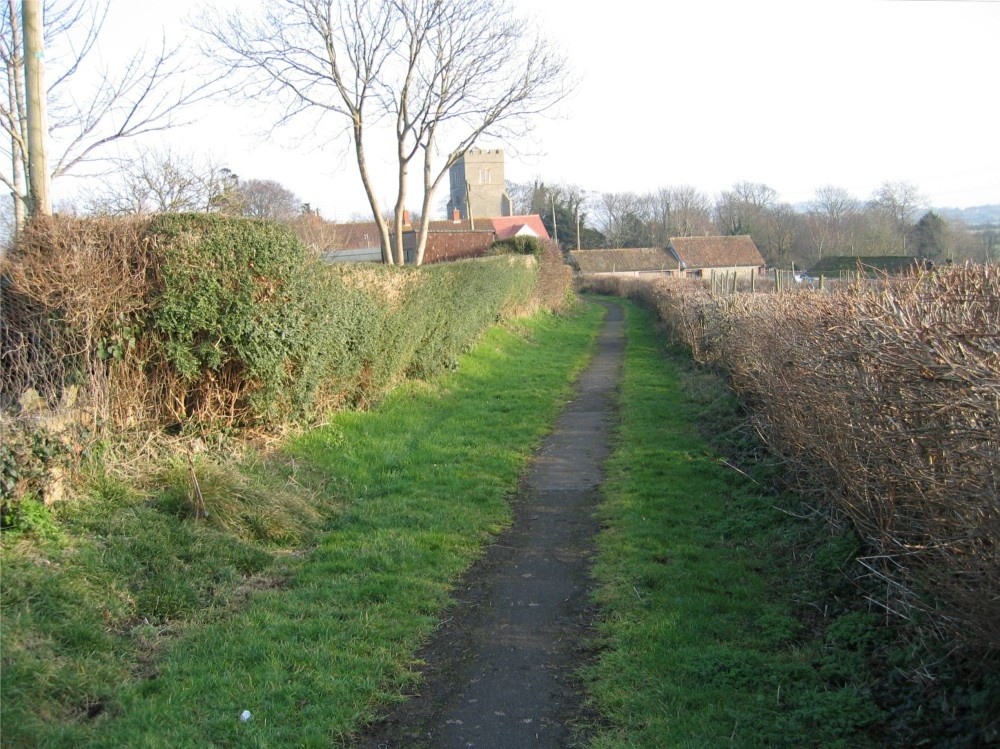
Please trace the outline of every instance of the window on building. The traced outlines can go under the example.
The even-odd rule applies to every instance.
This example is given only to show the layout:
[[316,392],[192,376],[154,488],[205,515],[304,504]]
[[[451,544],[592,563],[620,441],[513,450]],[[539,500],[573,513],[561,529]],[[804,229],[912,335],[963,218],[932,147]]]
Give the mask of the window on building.
[[486,167],[480,167],[479,172],[479,184],[489,184],[491,181],[491,172],[490,168]]

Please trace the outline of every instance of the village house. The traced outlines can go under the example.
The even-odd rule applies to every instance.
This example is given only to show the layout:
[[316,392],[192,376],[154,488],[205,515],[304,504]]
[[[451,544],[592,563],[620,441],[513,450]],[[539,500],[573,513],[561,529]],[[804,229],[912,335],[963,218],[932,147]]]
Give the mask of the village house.
[[[461,219],[456,208],[451,221],[430,221],[424,259],[426,264],[478,257],[482,257],[494,242],[518,236],[531,236],[545,241],[550,237],[539,215],[508,216],[479,219]],[[410,261],[410,253],[415,246],[417,226],[412,235],[407,235],[405,246],[408,252],[407,261]]]
[[[424,259],[425,264],[482,257],[494,242],[517,236],[529,236],[547,240],[549,236],[539,215],[508,216],[480,219],[461,219],[456,209],[451,220],[430,221]],[[337,225],[332,246],[320,255],[328,262],[382,262],[378,228],[374,222],[363,222]],[[420,226],[419,222],[410,222],[408,212],[404,217],[404,254],[408,263],[412,262]]]

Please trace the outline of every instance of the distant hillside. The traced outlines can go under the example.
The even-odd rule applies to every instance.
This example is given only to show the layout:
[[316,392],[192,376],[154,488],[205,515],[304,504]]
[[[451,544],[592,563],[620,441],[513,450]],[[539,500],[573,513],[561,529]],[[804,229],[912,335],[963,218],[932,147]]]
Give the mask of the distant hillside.
[[994,204],[965,208],[937,208],[933,209],[937,214],[949,220],[959,220],[970,226],[983,225],[1000,225],[1000,204]]

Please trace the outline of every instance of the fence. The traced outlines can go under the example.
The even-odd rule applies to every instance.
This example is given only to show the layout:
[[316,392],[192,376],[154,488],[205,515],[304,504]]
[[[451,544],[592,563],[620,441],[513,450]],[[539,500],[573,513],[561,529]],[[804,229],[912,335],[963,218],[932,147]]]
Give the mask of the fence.
[[740,273],[729,271],[710,271],[708,276],[704,280],[711,293],[717,296],[731,295],[739,293],[777,293],[794,290],[811,290],[824,292],[873,279],[868,274],[860,270],[854,271],[840,271],[835,274],[821,274],[815,277],[799,271],[771,268],[763,275]]

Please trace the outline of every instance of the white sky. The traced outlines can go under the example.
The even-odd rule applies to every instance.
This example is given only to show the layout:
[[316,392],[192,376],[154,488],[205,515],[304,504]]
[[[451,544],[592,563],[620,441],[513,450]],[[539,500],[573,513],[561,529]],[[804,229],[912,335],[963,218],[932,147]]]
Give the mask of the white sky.
[[[581,0],[513,0],[525,10],[526,29],[540,28],[566,55],[579,85],[554,118],[538,121],[533,139],[506,145],[508,180],[574,184],[591,192],[646,191],[673,185],[692,185],[712,197],[739,181],[764,182],[792,203],[809,200],[820,186],[835,185],[866,199],[884,180],[914,183],[933,206],[954,208],[1000,202],[1000,54],[1000,0],[616,0],[598,5]],[[271,120],[264,106],[236,107],[216,103],[199,114],[199,123],[171,136],[175,148],[206,155],[244,178],[276,179],[333,220],[347,220],[368,210],[353,161],[340,144],[281,146],[287,134],[260,135]],[[186,32],[182,21],[213,0],[113,1],[102,41],[109,56],[164,33],[178,41]],[[378,177],[384,203],[393,199],[391,162],[383,159]],[[256,0],[223,0],[226,5],[256,7]],[[435,198],[435,206],[446,200],[446,183]]]

